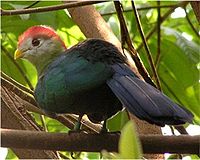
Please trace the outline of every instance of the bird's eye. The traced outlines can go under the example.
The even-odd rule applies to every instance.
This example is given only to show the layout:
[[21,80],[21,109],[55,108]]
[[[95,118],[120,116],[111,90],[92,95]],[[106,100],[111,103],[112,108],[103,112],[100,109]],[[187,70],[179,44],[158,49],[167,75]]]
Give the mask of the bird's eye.
[[40,43],[41,42],[37,39],[33,39],[32,42],[33,47],[34,46],[38,46]]

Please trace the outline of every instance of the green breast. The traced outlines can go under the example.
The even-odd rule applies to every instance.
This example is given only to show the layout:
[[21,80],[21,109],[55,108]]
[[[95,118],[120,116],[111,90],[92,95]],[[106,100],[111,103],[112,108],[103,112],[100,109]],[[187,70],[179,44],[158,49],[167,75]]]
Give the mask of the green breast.
[[[91,63],[76,52],[70,53],[70,52],[60,56],[49,65],[40,77],[37,85],[35,91],[35,98],[41,108],[48,111],[59,113],[82,113],[93,112],[90,105],[92,105],[91,102],[94,101],[94,94],[97,98],[98,94],[101,96],[105,95],[104,90],[98,93],[98,89],[105,85],[106,80],[108,80],[113,74],[110,68],[105,64],[101,62]],[[91,101],[90,103],[86,101]]]

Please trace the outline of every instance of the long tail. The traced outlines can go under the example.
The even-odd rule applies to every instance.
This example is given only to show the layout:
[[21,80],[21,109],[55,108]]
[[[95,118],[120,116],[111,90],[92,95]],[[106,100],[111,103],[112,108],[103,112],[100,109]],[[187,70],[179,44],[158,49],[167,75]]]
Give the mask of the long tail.
[[139,118],[147,121],[150,123],[159,125],[164,126],[165,124],[172,125],[184,124],[186,122],[192,123],[193,114],[186,109],[181,107],[172,101],[165,95],[161,92],[149,84],[144,82],[137,77],[126,65],[122,64],[116,64],[111,66],[115,73],[111,79],[107,81],[107,84],[128,110]]

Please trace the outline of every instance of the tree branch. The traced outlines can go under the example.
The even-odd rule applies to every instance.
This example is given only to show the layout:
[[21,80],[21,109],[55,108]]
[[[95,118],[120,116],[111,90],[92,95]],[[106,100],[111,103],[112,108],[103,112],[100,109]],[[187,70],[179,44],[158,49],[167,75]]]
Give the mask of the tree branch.
[[[199,37],[199,33],[198,32],[195,28],[191,21],[187,12],[186,13],[186,8],[184,8],[184,9],[186,16],[187,21],[189,24],[191,28],[197,36],[198,37]],[[199,14],[200,14],[200,13],[199,12]]]
[[[99,38],[110,42],[120,49],[121,51],[121,45],[119,40],[115,36],[108,25],[101,16],[96,10],[94,6],[90,5],[90,6],[74,8],[69,8],[68,10],[73,20],[79,27],[83,34],[88,38]],[[64,1],[64,3],[69,3],[65,1]],[[81,2],[80,0],[79,2]]]
[[151,53],[146,40],[142,27],[139,17],[138,13],[136,9],[134,1],[131,1],[133,10],[134,12],[134,16],[135,14],[137,24],[140,34],[141,37],[145,48],[147,54],[148,60],[150,64],[153,75],[154,79],[155,77],[156,84],[158,89],[161,90],[161,88],[158,75],[154,64],[153,59],[151,55]]
[[32,2],[29,6],[28,6],[22,9],[27,9],[33,7],[34,6],[40,2],[40,0]]
[[37,106],[36,102],[35,102],[34,98],[27,94],[25,94],[27,93],[22,91],[24,90],[22,90],[13,84],[11,83],[13,82],[9,82],[8,79],[3,79],[5,78],[1,77],[1,85],[4,86],[9,90],[13,92],[22,99],[32,104],[32,105]]
[[[158,63],[160,59],[160,51],[161,53],[160,48],[161,42],[160,44],[161,40],[161,31],[160,33],[161,27],[160,21],[161,19],[161,15],[160,10],[162,9],[158,8],[157,9],[157,15],[158,13],[157,18],[157,29],[158,27],[157,36],[157,53],[155,61],[155,67],[157,68]],[[160,0],[158,0],[157,3],[158,6],[160,6]]]
[[[160,20],[160,24],[162,24],[174,10],[178,7],[184,7],[190,2],[186,1],[181,1],[183,2],[180,2],[177,4],[178,5],[171,8],[162,16]],[[157,23],[149,33],[147,33],[146,38],[147,42],[148,40],[157,30]],[[143,47],[143,43],[142,43],[138,46],[137,51],[138,51]]]
[[5,54],[11,61],[16,67],[24,79],[25,81],[28,85],[31,90],[35,89],[34,88],[31,83],[30,81],[24,72],[19,65],[13,58],[4,46],[1,46],[2,51],[5,53]]
[[[27,112],[22,104],[21,100],[19,100],[15,94],[7,89],[6,87],[2,85],[1,88],[1,126],[5,128],[17,129],[24,130],[41,130],[41,127],[37,125],[31,115]],[[12,148],[11,146],[12,149],[15,153],[18,156],[22,159],[35,159],[33,158],[46,159],[57,158],[57,157],[54,152],[41,150],[34,151],[29,149],[28,150],[22,149]]]
[[130,37],[129,34],[124,17],[122,11],[121,5],[119,1],[114,1],[115,6],[117,14],[120,24],[121,33],[122,37],[122,46],[124,45],[123,43],[126,43],[128,46],[127,50],[131,53],[131,57],[132,57],[136,65],[139,72],[147,83],[151,84],[152,86],[156,87],[152,80],[151,79],[145,68],[141,62],[140,58],[139,58],[138,54],[133,45]]
[[190,3],[196,16],[197,20],[199,23],[200,25],[200,2],[198,1],[194,1],[190,2]]
[[8,81],[15,85],[16,86],[20,89],[32,95],[33,95],[33,91],[27,88],[19,83],[13,79],[11,78],[3,72],[1,70],[1,74],[2,78],[3,78]]
[[[164,8],[169,8],[177,6],[178,5],[159,5],[161,6],[155,5],[157,6],[154,6],[140,7],[135,8],[139,11],[148,10],[149,9]],[[112,11],[114,12],[104,13],[100,15],[105,16],[116,14],[116,11]],[[126,9],[122,12],[126,13],[124,12],[132,12],[133,11],[132,8],[128,8],[130,9]]]
[[104,2],[108,2],[106,1],[84,1],[82,2],[71,2],[67,4],[56,5],[52,6],[44,7],[31,8],[25,9],[11,10],[7,10],[1,9],[1,16],[8,16],[22,14],[37,13],[41,12],[45,12],[59,10],[63,9],[76,7],[88,5],[100,3]]
[[[32,131],[28,131],[5,129],[1,129],[2,146],[5,147],[21,148],[43,150],[78,151],[95,152],[99,152],[104,149],[111,152],[118,152],[118,143],[120,134],[114,133],[99,134],[77,133],[65,134],[67,133],[51,133]],[[141,135],[139,137],[141,141],[143,148],[144,153],[176,153],[199,154],[199,148],[200,136],[172,136],[150,135]]]

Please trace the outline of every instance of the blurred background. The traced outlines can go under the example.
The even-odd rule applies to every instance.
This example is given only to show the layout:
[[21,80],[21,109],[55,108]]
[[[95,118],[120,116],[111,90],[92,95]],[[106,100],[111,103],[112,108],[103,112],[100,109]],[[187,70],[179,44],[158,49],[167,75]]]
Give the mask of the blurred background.
[[[184,8],[178,7],[181,2],[175,1],[160,1],[161,17],[165,15],[169,10],[177,5],[176,9],[166,18],[162,18],[161,31],[160,56],[157,53],[157,31],[154,31],[152,35],[148,37],[148,45],[151,51],[154,61],[156,61],[156,67],[163,92],[176,102],[190,110],[195,115],[194,120],[194,125],[185,125],[186,128],[190,135],[195,135],[200,133],[200,129],[198,125],[200,124],[200,101],[199,97],[200,93],[200,84],[199,75],[200,63],[199,59],[200,55],[199,38],[199,25],[192,8],[189,3]],[[1,16],[1,71],[3,72],[28,88],[32,89],[36,86],[37,78],[36,69],[27,61],[22,59],[14,61],[13,57],[17,44],[18,36],[30,26],[43,24],[53,27],[61,37],[69,48],[86,38],[75,23],[73,21],[68,13],[67,9],[63,10],[39,13],[8,16]],[[130,36],[133,42],[134,46],[137,50],[142,61],[151,76],[152,76],[152,72],[148,62],[148,59],[143,46],[141,46],[142,40],[137,27],[135,16],[134,16],[130,1],[122,1],[126,21]],[[148,35],[157,24],[157,1],[140,0],[135,2],[140,18],[142,27],[145,35]],[[118,39],[121,40],[119,20],[118,19],[113,2],[107,2],[94,5],[111,28]],[[38,7],[56,5],[62,3],[59,1],[39,1],[36,3],[32,1],[1,1],[1,7],[6,10],[13,9],[21,9],[29,7]],[[117,115],[108,121],[108,127],[110,131],[115,131],[120,130],[128,120],[126,112],[121,112]],[[67,132],[69,128],[67,128],[57,121],[47,117],[45,117],[45,122],[49,132]],[[18,159],[10,149],[0,148],[0,159]],[[82,152],[79,156],[79,158],[86,159],[100,159],[100,153],[90,153]],[[42,125],[39,115],[35,113],[31,113],[34,117],[38,124]],[[166,126],[163,130],[164,135],[165,134],[171,135],[171,130]],[[191,156],[185,158],[190,159],[197,157]],[[68,156],[70,153],[64,152],[62,153]]]

